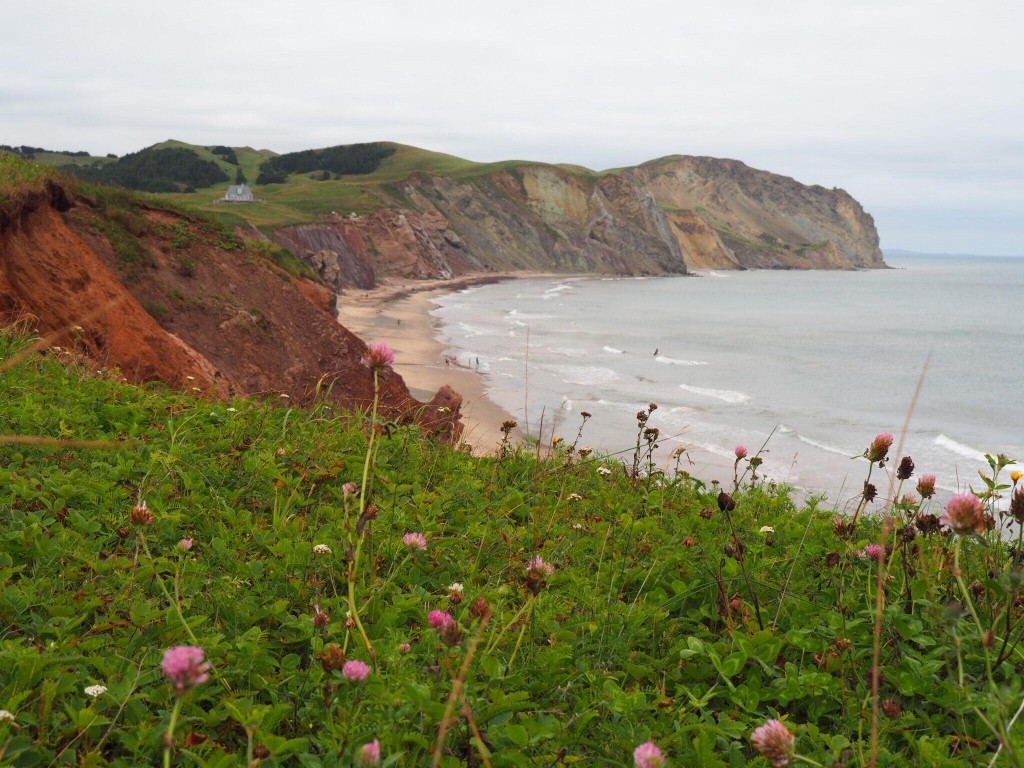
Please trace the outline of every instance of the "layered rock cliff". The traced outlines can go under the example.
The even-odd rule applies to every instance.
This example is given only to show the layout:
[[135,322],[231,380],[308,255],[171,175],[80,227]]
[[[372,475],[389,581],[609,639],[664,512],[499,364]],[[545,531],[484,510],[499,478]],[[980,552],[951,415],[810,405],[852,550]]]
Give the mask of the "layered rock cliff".
[[370,215],[329,215],[316,222],[280,228],[273,239],[314,266],[334,289],[372,287],[379,276],[442,278],[471,272],[522,270],[632,274],[681,274],[693,269],[808,268],[853,269],[885,267],[873,219],[843,190],[804,185],[790,178],[750,168],[739,161],[674,155],[636,167],[597,174],[584,169],[537,164],[505,164],[496,170],[462,176],[416,172],[399,181],[375,187],[383,208]]

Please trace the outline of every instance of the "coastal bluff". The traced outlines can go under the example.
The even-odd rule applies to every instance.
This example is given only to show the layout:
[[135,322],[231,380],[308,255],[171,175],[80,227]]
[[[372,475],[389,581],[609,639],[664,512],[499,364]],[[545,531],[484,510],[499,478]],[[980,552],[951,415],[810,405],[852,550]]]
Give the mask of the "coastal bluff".
[[840,189],[804,185],[791,178],[752,168],[739,161],[702,157],[671,156],[633,167],[597,173],[574,167],[533,163],[502,163],[492,171],[467,175],[421,171],[372,187],[381,207],[372,212],[328,213],[312,221],[277,228],[273,240],[313,267],[334,290],[373,288],[381,277],[444,279],[477,272],[529,270],[562,273],[683,274],[693,270],[760,269],[862,269],[885,268],[874,220],[852,196]]

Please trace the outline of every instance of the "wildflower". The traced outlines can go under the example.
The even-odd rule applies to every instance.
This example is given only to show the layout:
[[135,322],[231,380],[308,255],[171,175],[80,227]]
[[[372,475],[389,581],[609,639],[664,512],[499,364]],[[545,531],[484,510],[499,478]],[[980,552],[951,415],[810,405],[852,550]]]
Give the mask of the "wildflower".
[[177,646],[166,649],[162,663],[162,670],[164,674],[172,684],[176,695],[181,696],[189,689],[209,680],[210,663],[204,661],[204,652],[202,648],[191,646]]
[[15,716],[9,711],[4,709],[0,709],[0,723],[7,722],[15,722]]
[[777,768],[788,765],[793,755],[795,738],[785,725],[778,720],[772,718],[753,731],[751,738],[751,742],[754,748]]
[[237,409],[233,407],[227,407],[226,410],[228,412],[233,413],[237,412]]
[[603,476],[607,476],[611,474],[611,469],[607,467],[602,466],[597,468],[597,473]]
[[332,554],[332,551],[328,545],[320,543],[313,546],[312,551],[314,554],[321,555],[328,555]]
[[154,521],[154,516],[149,510],[145,500],[142,500],[135,505],[129,515],[129,522],[137,526],[151,525]]
[[195,379],[195,377],[191,375],[189,375],[184,378],[188,381],[194,381]]
[[918,504],[919,500],[911,493],[905,493],[901,499],[900,504],[906,507],[912,507]]
[[367,347],[367,352],[360,362],[364,365],[372,370],[377,370],[392,366],[394,362],[394,353],[386,343],[380,342],[372,342]]
[[926,474],[921,476],[918,481],[916,489],[923,499],[927,499],[934,495],[935,491],[936,479],[935,475]]
[[403,536],[402,540],[405,546],[411,551],[425,551],[427,548],[427,543],[423,533],[408,533]]
[[948,502],[946,509],[940,518],[940,523],[949,526],[956,534],[984,533],[986,526],[985,518],[981,500],[973,494],[969,493],[954,495]]
[[1024,476],[1021,472],[1015,471],[1010,474],[1011,479],[1014,484],[1018,483]]
[[737,445],[735,448],[735,454],[737,461],[744,459],[748,454],[746,447],[742,445]]
[[660,749],[651,740],[638,746],[633,753],[635,768],[663,768],[666,764],[664,756]]
[[571,493],[568,497],[568,501],[579,501],[583,499],[583,496],[578,493]]
[[892,434],[885,432],[878,434],[874,439],[864,455],[870,462],[881,462],[885,460],[894,439]]
[[462,600],[464,585],[460,582],[454,582],[448,587],[449,593],[449,599],[452,604],[455,605],[459,604]]
[[875,561],[881,560],[884,553],[884,548],[879,544],[869,544],[864,547],[863,555],[869,559]]
[[358,486],[353,482],[346,482],[342,487],[343,494],[347,497],[348,496],[356,494],[358,491]]
[[915,466],[913,460],[908,456],[903,456],[899,464],[897,470],[897,479],[904,480],[910,478],[913,473]]
[[290,399],[290,395],[286,393],[280,393],[279,396],[280,399],[286,399],[284,400]]
[[329,622],[329,615],[320,608],[319,604],[315,604],[314,609],[314,616],[311,618],[311,622],[315,627],[320,628],[326,627]]
[[535,571],[544,575],[549,576],[553,574],[556,568],[551,564],[544,561],[542,557],[538,555],[528,563],[528,573],[531,571]]
[[570,526],[574,530],[582,530],[584,526],[580,523],[575,523]]
[[728,512],[733,511],[736,507],[736,503],[732,496],[724,491],[720,491],[717,498],[717,502],[720,510],[724,512]]
[[582,459],[586,459],[594,450],[590,447],[584,447],[580,448],[578,452]]
[[429,624],[434,629],[445,644],[453,646],[459,643],[462,638],[461,631],[452,616],[444,611],[435,610],[430,612],[428,619]]
[[365,744],[359,749],[359,763],[363,766],[375,766],[380,764],[380,746],[378,738],[373,741]]
[[178,542],[178,547],[181,552],[188,552],[192,548],[194,544],[194,540],[189,538],[183,538]]
[[404,655],[410,653],[412,649],[410,644],[406,642],[398,644],[398,652]]
[[760,533],[774,533],[775,531],[773,527],[769,526],[762,526],[760,529]]
[[552,438],[552,446],[556,446],[560,443],[563,442],[564,438],[560,437],[556,437]]
[[103,685],[92,685],[84,688],[84,693],[92,698],[97,698],[107,692],[107,687]]
[[342,673],[350,682],[361,682],[366,680],[369,675],[370,671],[369,667],[364,662],[357,660],[350,660],[343,665]]

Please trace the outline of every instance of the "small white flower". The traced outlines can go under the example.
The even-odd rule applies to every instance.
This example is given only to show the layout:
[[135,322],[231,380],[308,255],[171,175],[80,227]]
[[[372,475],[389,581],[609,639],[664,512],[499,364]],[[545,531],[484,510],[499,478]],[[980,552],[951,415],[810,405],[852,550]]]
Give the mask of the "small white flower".
[[282,399],[290,399],[290,397],[289,395],[285,393],[282,393],[278,396]]
[[196,392],[200,392],[202,390],[198,387],[191,387],[192,391]]
[[0,709],[0,722],[12,722],[15,720],[15,716],[10,712],[4,709]]
[[460,582],[454,582],[448,588],[449,592],[457,593],[461,594],[464,589],[464,585]]
[[580,494],[576,493],[571,493],[568,498],[569,501],[579,501],[583,499],[583,498]]
[[63,352],[63,351],[62,347],[58,346],[54,346],[53,349],[55,351],[59,353]]
[[597,468],[597,473],[603,476],[611,475],[611,470],[607,467],[602,466]]
[[579,523],[575,523],[571,526],[573,530],[582,530],[583,526]]
[[83,690],[85,694],[95,699],[107,692],[107,687],[102,685],[90,685]]
[[760,529],[760,533],[773,533],[775,532],[773,527],[769,526],[762,526]]
[[332,551],[328,545],[322,543],[314,545],[312,550],[314,554],[321,555],[328,555],[332,554]]
[[187,381],[194,381],[195,379],[195,377],[191,375],[189,375],[185,377]]
[[236,412],[237,409],[233,407],[229,407],[225,409],[227,410],[225,411],[232,413]]

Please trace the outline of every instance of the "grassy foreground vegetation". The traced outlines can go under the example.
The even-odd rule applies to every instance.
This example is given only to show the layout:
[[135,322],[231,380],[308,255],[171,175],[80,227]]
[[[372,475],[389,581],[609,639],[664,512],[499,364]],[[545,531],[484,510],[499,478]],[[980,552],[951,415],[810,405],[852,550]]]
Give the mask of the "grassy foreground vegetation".
[[[0,547],[0,765],[348,766],[352,765],[627,766],[908,765],[1019,765],[1024,762],[1020,537],[1002,529],[1024,514],[1024,491],[1003,457],[992,457],[977,492],[940,511],[911,462],[899,461],[896,503],[881,504],[873,487],[890,457],[891,436],[879,435],[864,452],[865,490],[854,516],[839,518],[817,501],[797,507],[788,491],[758,477],[759,457],[737,448],[735,482],[723,490],[686,475],[683,455],[661,470],[649,409],[639,412],[636,445],[621,462],[560,441],[549,453],[503,445],[494,457],[476,458],[364,413],[341,413],[324,402],[303,413],[278,402],[213,400],[202,394],[126,385],[115,372],[90,371],[74,355],[10,330],[0,335],[0,501],[6,529]],[[387,347],[370,347],[369,365],[387,365]]]

